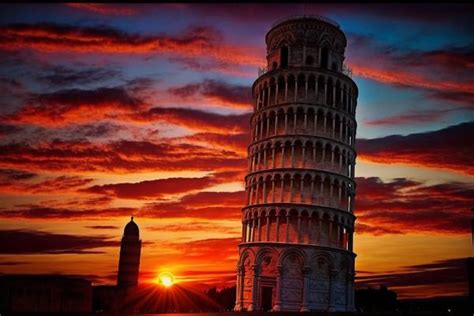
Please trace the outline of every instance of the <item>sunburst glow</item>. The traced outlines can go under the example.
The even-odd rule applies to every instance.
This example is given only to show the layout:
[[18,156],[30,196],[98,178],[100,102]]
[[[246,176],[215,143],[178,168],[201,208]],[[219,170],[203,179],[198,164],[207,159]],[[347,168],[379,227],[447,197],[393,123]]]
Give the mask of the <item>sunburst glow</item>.
[[174,277],[170,272],[163,272],[162,274],[161,272],[157,279],[157,283],[161,284],[162,285],[167,288],[171,287],[174,283],[175,278]]

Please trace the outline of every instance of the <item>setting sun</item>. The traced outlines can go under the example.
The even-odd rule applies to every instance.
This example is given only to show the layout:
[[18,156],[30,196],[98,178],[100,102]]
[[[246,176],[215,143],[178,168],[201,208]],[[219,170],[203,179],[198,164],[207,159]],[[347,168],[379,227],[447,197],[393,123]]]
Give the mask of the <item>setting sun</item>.
[[157,283],[158,283],[164,286],[165,287],[169,287],[173,285],[174,283],[174,277],[171,273],[167,272],[162,272],[164,273],[160,273],[160,274],[158,277]]

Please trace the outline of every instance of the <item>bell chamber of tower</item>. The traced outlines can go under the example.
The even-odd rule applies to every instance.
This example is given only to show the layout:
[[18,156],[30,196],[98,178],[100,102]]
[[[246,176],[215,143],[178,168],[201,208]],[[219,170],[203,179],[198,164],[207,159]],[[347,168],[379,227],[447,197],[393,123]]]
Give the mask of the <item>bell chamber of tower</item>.
[[337,23],[319,16],[303,16],[284,19],[274,24],[266,36],[268,68],[260,73],[252,88],[254,112],[251,119],[251,143],[248,148],[248,173],[245,179],[247,198],[247,204],[242,210],[242,239],[239,245],[239,260],[237,266],[236,301],[235,311],[354,311],[354,267],[353,238],[355,217],[353,213],[355,192],[354,171],[356,155],[355,148],[356,123],[355,118],[358,90],[343,63],[346,38]]

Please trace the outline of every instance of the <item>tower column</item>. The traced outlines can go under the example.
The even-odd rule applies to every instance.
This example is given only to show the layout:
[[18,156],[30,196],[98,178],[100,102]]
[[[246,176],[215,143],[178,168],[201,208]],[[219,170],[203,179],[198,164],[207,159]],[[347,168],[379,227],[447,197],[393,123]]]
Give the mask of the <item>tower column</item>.
[[238,311],[236,312],[242,311],[242,293],[243,291],[241,283],[242,275],[242,267],[239,265],[237,265],[237,272],[236,291],[236,303],[234,309],[234,311]]
[[274,135],[277,135],[278,133],[278,113],[276,113],[275,116],[275,122],[274,131]]
[[272,149],[272,167],[274,170],[275,166],[275,148],[272,144],[271,151]]
[[275,96],[275,100],[274,103],[277,104],[278,102],[278,89],[279,91],[278,87],[279,89],[278,83],[278,79],[276,82]]
[[255,311],[256,309],[256,305],[257,287],[258,283],[257,282],[257,272],[258,266],[255,264],[253,264],[252,267],[252,281],[251,300],[249,306],[248,311]]
[[280,214],[277,213],[276,216],[276,226],[275,233],[276,231],[275,235],[276,235],[274,240],[277,242],[279,241],[280,222]]
[[275,303],[272,310],[275,312],[277,312],[281,311],[281,290],[282,274],[282,270],[283,270],[282,266],[278,265],[276,269],[276,278],[275,297]]
[[272,178],[272,190],[271,188],[272,192],[272,196],[271,203],[274,203],[275,201],[275,179]]
[[266,218],[266,241],[269,241],[270,229],[270,217],[267,213]]
[[336,295],[335,280],[338,273],[338,271],[334,269],[333,268],[330,272],[330,281],[329,300],[329,306],[328,311],[331,312],[332,312],[336,311]]
[[303,269],[303,299],[301,308],[301,312],[309,312],[308,300],[309,298],[310,275],[310,271],[311,271],[310,267],[306,266]]

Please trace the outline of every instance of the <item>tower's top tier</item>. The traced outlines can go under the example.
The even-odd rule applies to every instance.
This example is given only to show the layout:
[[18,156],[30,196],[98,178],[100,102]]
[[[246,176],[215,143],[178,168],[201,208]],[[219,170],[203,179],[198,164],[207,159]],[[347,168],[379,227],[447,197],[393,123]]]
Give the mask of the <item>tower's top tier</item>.
[[127,224],[124,229],[124,237],[130,237],[139,238],[139,229],[137,224],[133,221],[133,217],[131,217],[131,221],[128,223]]
[[347,43],[346,37],[337,23],[327,18],[319,16],[295,16],[276,21],[266,35],[268,70],[283,69],[294,67],[311,67],[327,69],[335,71],[342,72],[345,48]]

